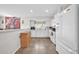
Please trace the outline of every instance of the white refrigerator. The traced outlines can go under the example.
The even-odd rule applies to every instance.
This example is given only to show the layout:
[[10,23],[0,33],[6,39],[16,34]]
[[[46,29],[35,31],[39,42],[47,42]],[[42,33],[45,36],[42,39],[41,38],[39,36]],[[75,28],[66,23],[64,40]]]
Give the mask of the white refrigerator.
[[79,5],[70,5],[70,6],[60,13],[56,15],[57,19],[56,20],[56,51],[60,54],[74,54],[79,53]]

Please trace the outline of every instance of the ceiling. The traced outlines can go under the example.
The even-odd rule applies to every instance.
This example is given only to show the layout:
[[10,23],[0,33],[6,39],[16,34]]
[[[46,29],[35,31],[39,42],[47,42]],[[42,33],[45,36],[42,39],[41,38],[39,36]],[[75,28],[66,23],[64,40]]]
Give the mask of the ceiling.
[[59,12],[68,6],[67,4],[0,4],[0,15],[5,15],[16,16],[23,17],[27,17],[30,16],[28,17],[41,16],[52,16],[58,12]]

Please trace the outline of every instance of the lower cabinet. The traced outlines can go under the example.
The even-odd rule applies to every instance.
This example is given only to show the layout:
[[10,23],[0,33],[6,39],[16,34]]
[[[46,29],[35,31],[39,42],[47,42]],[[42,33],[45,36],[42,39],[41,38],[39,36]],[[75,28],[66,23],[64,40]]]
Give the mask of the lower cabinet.
[[21,45],[21,48],[25,48],[29,47],[29,46],[31,42],[31,37],[29,32],[27,33],[20,33],[20,39],[21,43],[20,41]]

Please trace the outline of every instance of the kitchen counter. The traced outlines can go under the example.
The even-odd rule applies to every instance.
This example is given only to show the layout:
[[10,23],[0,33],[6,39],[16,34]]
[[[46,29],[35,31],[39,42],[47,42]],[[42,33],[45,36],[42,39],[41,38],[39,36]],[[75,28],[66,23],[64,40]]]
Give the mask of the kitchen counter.
[[2,32],[8,32],[19,31],[29,31],[29,29],[8,29],[4,30],[0,30],[0,34]]

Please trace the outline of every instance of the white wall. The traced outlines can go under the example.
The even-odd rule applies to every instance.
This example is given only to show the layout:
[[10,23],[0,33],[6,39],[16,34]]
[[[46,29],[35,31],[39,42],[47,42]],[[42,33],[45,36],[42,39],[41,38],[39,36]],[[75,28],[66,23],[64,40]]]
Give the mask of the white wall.
[[[21,29],[29,29],[30,27],[30,22],[29,18],[21,18]],[[22,23],[23,20],[24,23]]]
[[12,54],[16,52],[20,47],[20,38],[19,37],[21,32],[26,32],[28,30],[22,30],[16,29],[18,30],[14,29],[16,30],[4,30],[0,31],[0,54]]
[[78,53],[78,44],[77,31],[77,20],[78,22],[77,17],[77,9],[76,5],[72,5],[70,6],[60,14],[58,27],[56,33],[56,50],[60,53]]
[[5,29],[5,23],[4,16],[0,16],[0,29]]

